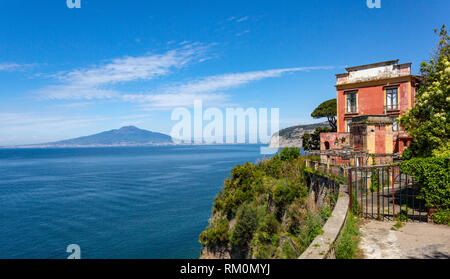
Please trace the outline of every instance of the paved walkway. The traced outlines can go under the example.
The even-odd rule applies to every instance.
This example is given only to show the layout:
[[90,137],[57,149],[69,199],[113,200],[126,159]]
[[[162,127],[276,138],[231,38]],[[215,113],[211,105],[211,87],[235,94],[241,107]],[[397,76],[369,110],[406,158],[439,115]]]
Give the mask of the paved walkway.
[[369,259],[450,259],[450,226],[429,224],[425,223],[404,223],[403,227],[397,230],[390,230],[396,222],[382,222],[370,220],[364,222],[360,229],[361,235],[361,240],[359,246],[364,258]]

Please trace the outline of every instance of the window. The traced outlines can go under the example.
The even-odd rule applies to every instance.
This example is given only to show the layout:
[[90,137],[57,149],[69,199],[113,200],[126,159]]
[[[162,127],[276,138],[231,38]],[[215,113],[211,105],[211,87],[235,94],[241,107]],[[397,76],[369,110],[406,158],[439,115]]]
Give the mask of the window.
[[351,132],[351,126],[352,120],[347,120],[347,132]]
[[390,88],[386,90],[386,109],[389,110],[397,110],[398,108],[398,88]]
[[393,122],[393,126],[392,127],[393,131],[397,131],[399,130],[399,126],[397,118],[391,118]]
[[351,93],[346,94],[347,100],[347,113],[356,113],[357,111],[357,93],[355,92]]

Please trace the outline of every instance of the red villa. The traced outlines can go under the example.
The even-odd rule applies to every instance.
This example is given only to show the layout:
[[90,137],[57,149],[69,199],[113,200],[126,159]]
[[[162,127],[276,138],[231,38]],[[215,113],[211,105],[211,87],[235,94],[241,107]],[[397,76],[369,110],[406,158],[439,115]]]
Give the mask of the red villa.
[[[377,163],[390,162],[394,156],[402,153],[405,148],[409,146],[411,139],[398,123],[398,119],[401,114],[414,106],[416,89],[421,76],[411,75],[411,63],[399,64],[397,59],[373,64],[347,68],[345,73],[336,75],[337,79],[336,87],[337,91],[337,133],[327,133],[321,134],[321,151],[329,151],[328,153],[322,152],[322,161],[338,163],[348,163],[352,165],[368,164],[368,154],[375,154],[377,158]],[[366,156],[353,157],[355,161],[349,157],[336,156],[338,150],[350,152],[354,154],[360,152]]]

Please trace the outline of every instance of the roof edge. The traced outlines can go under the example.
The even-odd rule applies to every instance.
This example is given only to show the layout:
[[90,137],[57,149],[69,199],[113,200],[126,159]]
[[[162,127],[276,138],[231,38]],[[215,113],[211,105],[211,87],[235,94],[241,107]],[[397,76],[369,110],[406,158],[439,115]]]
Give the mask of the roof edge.
[[392,60],[380,62],[368,64],[358,66],[350,67],[345,68],[348,72],[353,71],[360,69],[369,67],[373,67],[385,65],[398,64],[399,60],[400,59],[395,59],[397,60]]

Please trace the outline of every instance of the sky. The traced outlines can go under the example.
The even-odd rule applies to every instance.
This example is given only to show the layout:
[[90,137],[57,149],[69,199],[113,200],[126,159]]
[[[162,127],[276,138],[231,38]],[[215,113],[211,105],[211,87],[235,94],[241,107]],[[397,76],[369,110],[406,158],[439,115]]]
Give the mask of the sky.
[[345,72],[345,67],[398,59],[403,63],[412,62],[413,73],[418,74],[420,63],[428,59],[438,40],[433,30],[450,22],[450,0],[381,0],[381,8],[368,8],[365,0],[338,1],[314,0],[243,1],[185,0],[146,1],[130,0],[81,0],[81,8],[68,9],[65,0],[0,0],[0,146],[50,142],[96,133],[129,125],[158,132],[169,133],[176,122],[170,119],[174,109],[182,107],[191,109],[195,100],[202,100],[204,108],[280,108],[280,128],[323,121],[312,119],[310,115],[314,108],[322,102],[335,97],[335,74]]

